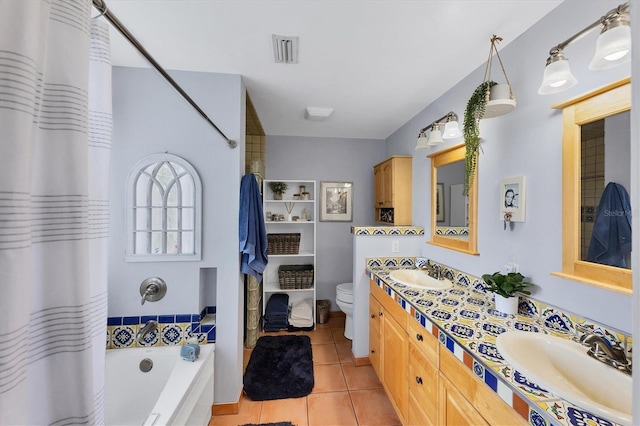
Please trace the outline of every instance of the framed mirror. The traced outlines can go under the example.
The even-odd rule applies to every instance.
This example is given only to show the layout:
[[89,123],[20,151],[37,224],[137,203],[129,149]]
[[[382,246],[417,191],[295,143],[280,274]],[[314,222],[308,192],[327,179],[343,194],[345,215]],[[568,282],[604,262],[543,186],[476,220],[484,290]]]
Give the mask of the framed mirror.
[[428,243],[478,256],[477,247],[477,167],[474,174],[472,186],[469,188],[468,195],[463,195],[465,167],[465,147],[464,143],[440,151],[427,156],[431,161],[431,239]]
[[630,268],[631,230],[631,209],[628,193],[630,182],[630,120],[631,98],[630,79],[626,78],[572,100],[551,106],[562,110],[563,128],[563,233],[562,237],[563,247],[562,271],[552,274],[568,279],[628,294],[632,293],[632,274]]

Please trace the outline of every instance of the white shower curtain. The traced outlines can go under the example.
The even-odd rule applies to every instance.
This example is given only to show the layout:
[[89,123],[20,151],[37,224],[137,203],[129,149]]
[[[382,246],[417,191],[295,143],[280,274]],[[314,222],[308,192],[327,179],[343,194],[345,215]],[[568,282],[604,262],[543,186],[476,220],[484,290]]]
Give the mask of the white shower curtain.
[[33,425],[104,424],[104,370],[107,305],[108,176],[111,141],[111,73],[107,24],[91,18],[91,0],[0,0],[0,425],[26,424]]

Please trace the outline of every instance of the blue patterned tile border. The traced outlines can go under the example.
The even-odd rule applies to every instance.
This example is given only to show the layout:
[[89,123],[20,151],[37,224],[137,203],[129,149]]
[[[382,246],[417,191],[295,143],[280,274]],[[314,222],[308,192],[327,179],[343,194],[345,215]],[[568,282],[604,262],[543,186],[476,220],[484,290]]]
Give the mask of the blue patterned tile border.
[[420,227],[406,226],[388,226],[366,227],[359,227],[351,226],[351,233],[354,235],[364,236],[365,235],[377,236],[384,235],[424,235],[424,228]]
[[[216,333],[216,324],[199,324],[206,315],[217,312],[215,307],[207,307],[199,314],[181,314],[111,317],[107,318],[107,334],[106,349],[126,348],[144,346],[161,346],[180,345],[186,343],[187,339],[197,336],[199,343],[215,343]],[[150,320],[158,321],[158,330],[148,334],[140,345],[135,341],[136,335],[141,326]]]
[[[597,323],[527,297],[521,296],[518,316],[506,316],[494,309],[492,295],[485,293],[481,285],[482,281],[475,277],[441,264],[445,275],[453,278],[454,287],[447,291],[434,294],[424,290],[416,291],[389,279],[389,272],[394,269],[411,269],[415,267],[410,258],[367,258],[367,269],[370,279],[407,312],[489,387],[534,426],[560,425],[565,426],[611,426],[615,424],[586,411],[546,391],[516,371],[501,357],[495,346],[495,337],[502,332],[515,329],[574,337],[582,331],[599,333],[610,342],[618,342],[631,353],[631,336]],[[457,298],[463,302],[460,306],[441,300]]]
[[467,235],[469,234],[468,227],[436,227],[436,235],[449,235],[447,236],[456,235]]

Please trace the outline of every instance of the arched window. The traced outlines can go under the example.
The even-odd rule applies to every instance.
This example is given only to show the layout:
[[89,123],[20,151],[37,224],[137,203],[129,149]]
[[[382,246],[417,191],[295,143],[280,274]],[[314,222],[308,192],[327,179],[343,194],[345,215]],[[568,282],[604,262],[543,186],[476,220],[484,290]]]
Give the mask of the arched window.
[[195,169],[185,159],[169,154],[154,154],[141,160],[132,168],[127,180],[127,248],[126,257],[128,261],[160,261],[201,260],[201,182]]

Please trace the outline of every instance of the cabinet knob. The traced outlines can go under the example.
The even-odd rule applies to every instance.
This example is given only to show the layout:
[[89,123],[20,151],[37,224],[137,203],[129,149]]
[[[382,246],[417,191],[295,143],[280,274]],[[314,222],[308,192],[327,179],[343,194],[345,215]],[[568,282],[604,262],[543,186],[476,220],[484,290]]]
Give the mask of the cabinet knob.
[[423,384],[423,381],[421,377],[417,376],[416,375],[415,381],[416,379],[416,383],[421,384],[419,385]]
[[383,316],[383,312],[381,310],[378,315],[381,316]]
[[375,350],[371,349],[370,353],[371,352],[373,355],[375,352]]
[[375,318],[375,314],[371,314],[371,318],[374,319]]
[[416,334],[416,339],[419,341],[423,341],[423,336],[420,334]]

